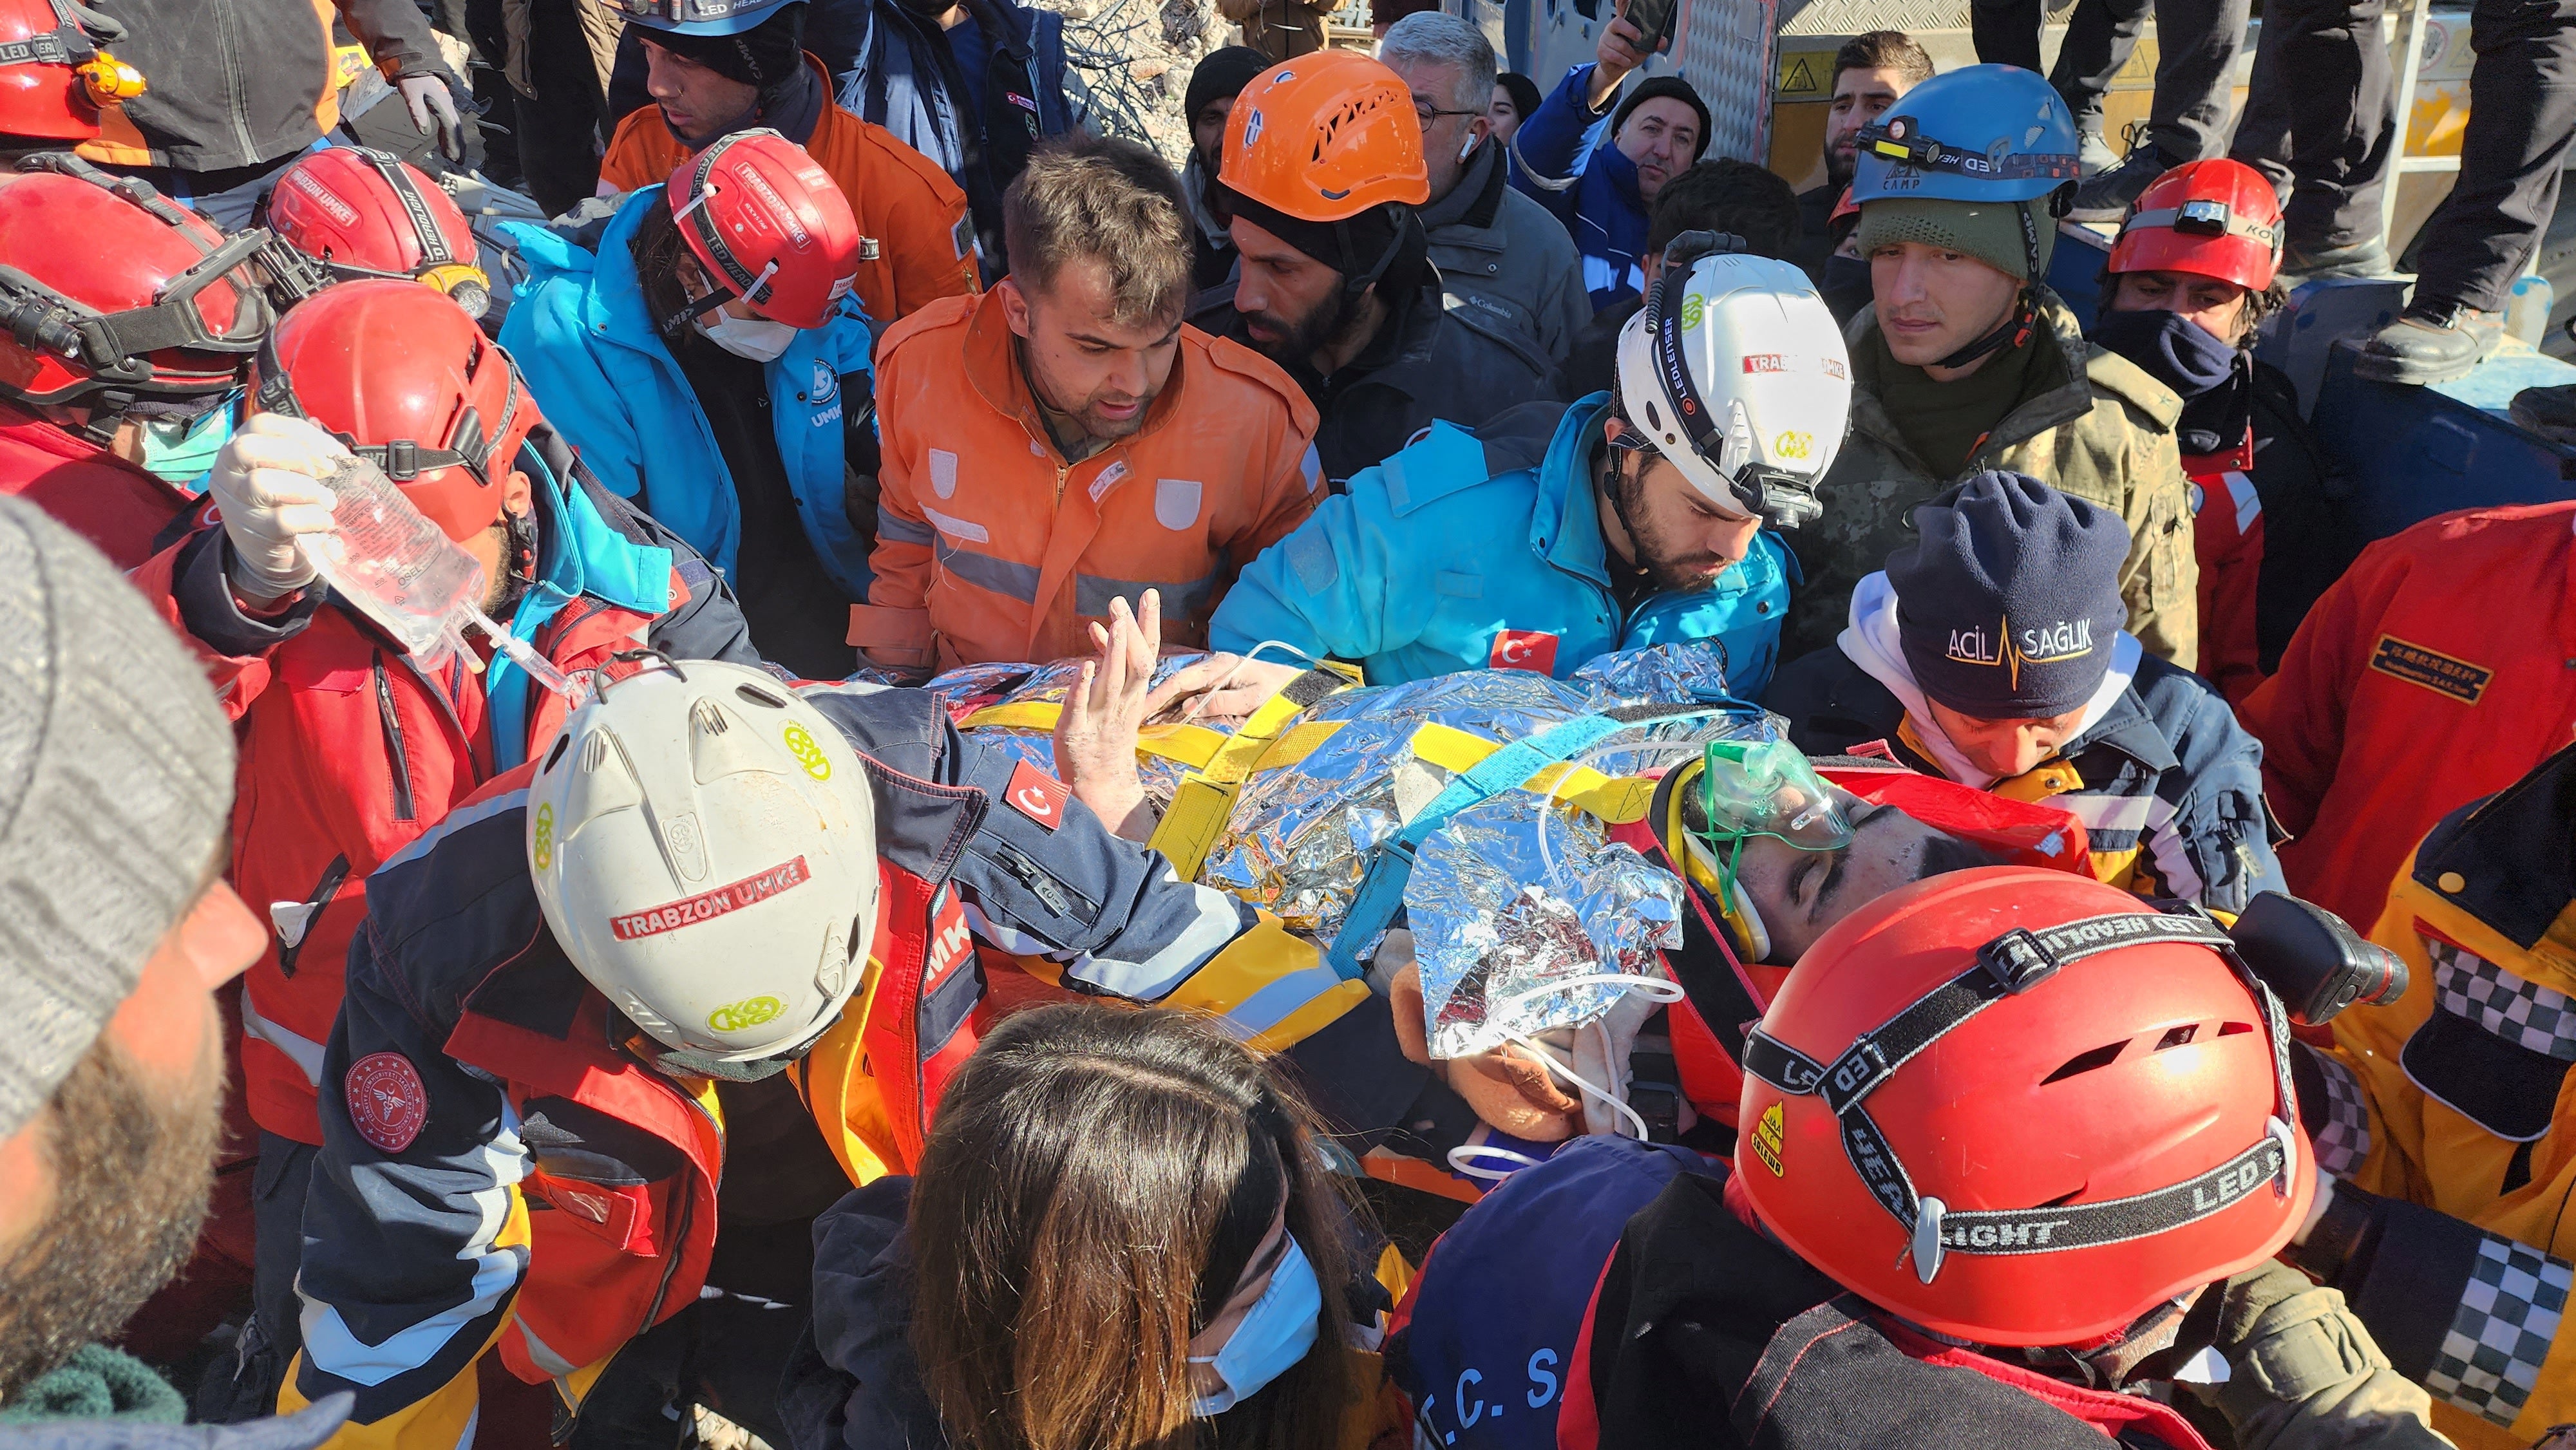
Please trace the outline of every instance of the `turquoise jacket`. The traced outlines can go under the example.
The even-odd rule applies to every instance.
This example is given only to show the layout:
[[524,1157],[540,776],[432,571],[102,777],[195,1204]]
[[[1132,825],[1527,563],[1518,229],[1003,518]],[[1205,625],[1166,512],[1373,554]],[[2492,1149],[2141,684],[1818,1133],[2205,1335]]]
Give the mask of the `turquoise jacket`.
[[1714,642],[1723,647],[1736,694],[1756,698],[1771,679],[1796,565],[1785,546],[1766,529],[1746,556],[1705,591],[1656,593],[1623,618],[1611,582],[1587,465],[1609,394],[1599,392],[1570,405],[1531,403],[1503,413],[1475,433],[1440,422],[1400,453],[1350,479],[1348,493],[1327,498],[1304,524],[1251,562],[1211,618],[1213,647],[1240,652],[1273,642],[1311,656],[1359,660],[1373,685],[1495,665],[1543,666],[1562,679],[1605,652],[1671,642]]
[[[501,336],[545,415],[603,484],[667,526],[730,578],[741,533],[740,508],[721,449],[684,373],[653,327],[629,243],[648,207],[660,204],[661,187],[646,187],[627,197],[601,235],[596,255],[541,225],[513,224],[507,228],[531,274],[516,290]],[[845,387],[866,385],[872,334],[856,303],[845,298],[823,328],[799,331],[784,353],[765,365],[776,442],[806,534],[825,568],[854,602],[867,598],[869,542],[850,523],[845,502],[843,406]]]

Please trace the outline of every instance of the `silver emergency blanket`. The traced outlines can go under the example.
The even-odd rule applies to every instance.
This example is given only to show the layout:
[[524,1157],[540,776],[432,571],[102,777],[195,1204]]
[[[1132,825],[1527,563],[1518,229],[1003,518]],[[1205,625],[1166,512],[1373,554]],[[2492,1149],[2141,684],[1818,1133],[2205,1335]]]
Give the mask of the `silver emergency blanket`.
[[[1672,644],[1604,656],[1565,682],[1527,671],[1472,671],[1338,694],[1305,713],[1300,722],[1344,721],[1344,726],[1294,766],[1257,770],[1245,785],[1201,872],[1201,883],[1232,893],[1278,915],[1292,929],[1327,941],[1339,930],[1371,853],[1448,783],[1447,772],[1414,757],[1407,746],[1420,725],[1433,722],[1500,742],[1518,741],[1586,714],[1626,705],[1723,700],[1726,694],[1722,652],[1705,646]],[[1740,705],[1734,715],[1658,722],[1618,734],[1586,762],[1606,774],[1634,773],[1684,759],[1706,738],[1735,733],[1759,713]]]
[[1625,844],[1608,841],[1599,822],[1566,804],[1548,805],[1533,791],[1509,791],[1460,812],[1423,844],[1405,890],[1405,906],[1418,962],[1430,1053],[1451,1059],[1498,1047],[1508,1038],[1582,1024],[1606,1014],[1628,988],[1598,982],[1548,991],[1552,984],[1595,974],[1662,975],[1654,949],[1681,945],[1681,882]]
[[[1038,703],[1061,704],[1079,675],[1083,661],[1077,659],[1045,665],[1019,663],[964,666],[933,678],[924,687],[939,697],[962,727],[973,713],[994,706]],[[979,747],[1028,761],[1037,769],[1055,775],[1052,732],[1022,727],[972,726],[969,732]],[[1190,766],[1139,750],[1139,773],[1148,801],[1157,813],[1168,805]],[[1167,655],[1156,662],[1153,684],[1204,658],[1204,651]],[[1194,721],[1218,733],[1230,735],[1240,721]]]

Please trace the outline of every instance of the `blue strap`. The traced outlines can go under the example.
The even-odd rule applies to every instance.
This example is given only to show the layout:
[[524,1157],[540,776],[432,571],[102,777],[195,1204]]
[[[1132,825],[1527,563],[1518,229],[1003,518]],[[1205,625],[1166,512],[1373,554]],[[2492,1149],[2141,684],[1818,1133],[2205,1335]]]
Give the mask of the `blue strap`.
[[1696,702],[1690,705],[1631,707],[1563,722],[1535,736],[1503,747],[1452,781],[1410,821],[1399,835],[1381,846],[1370,862],[1352,905],[1326,956],[1327,962],[1343,980],[1356,980],[1364,974],[1356,955],[1391,923],[1400,908],[1418,848],[1460,811],[1520,785],[1549,766],[1562,762],[1613,734],[1645,723],[1740,713],[1741,707]]

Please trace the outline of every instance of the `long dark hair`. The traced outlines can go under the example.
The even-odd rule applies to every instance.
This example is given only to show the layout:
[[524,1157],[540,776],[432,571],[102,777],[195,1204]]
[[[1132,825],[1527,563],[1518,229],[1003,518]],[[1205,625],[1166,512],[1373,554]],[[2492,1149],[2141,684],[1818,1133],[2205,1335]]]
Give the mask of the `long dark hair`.
[[[1020,1012],[993,1032],[945,1090],[912,1193],[909,1226],[917,1281],[912,1336],[927,1387],[953,1443],[976,1450],[1197,1450],[1331,1450],[1355,1391],[1343,1343],[1348,1212],[1312,1141],[1309,1109],[1261,1057],[1202,1019],[1176,1012],[1065,1003]],[[1193,1419],[1187,1344],[1221,1309],[1267,1233],[1284,1191],[1286,1226],[1312,1263],[1324,1295],[1316,1347],[1295,1366],[1212,1422]]]

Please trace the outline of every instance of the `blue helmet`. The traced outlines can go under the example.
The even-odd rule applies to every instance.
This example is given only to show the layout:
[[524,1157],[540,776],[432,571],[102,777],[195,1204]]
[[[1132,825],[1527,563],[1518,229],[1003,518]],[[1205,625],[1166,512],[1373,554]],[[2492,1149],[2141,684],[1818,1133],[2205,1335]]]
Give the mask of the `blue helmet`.
[[1999,202],[2031,201],[2079,179],[2078,134],[2065,102],[2045,79],[2031,70],[1985,63],[1934,76],[1907,93],[1857,136],[1857,167],[1850,195],[1857,204],[1890,198]]
[[610,0],[611,7],[629,21],[653,30],[686,35],[719,36],[738,34],[762,25],[785,6],[801,0]]

